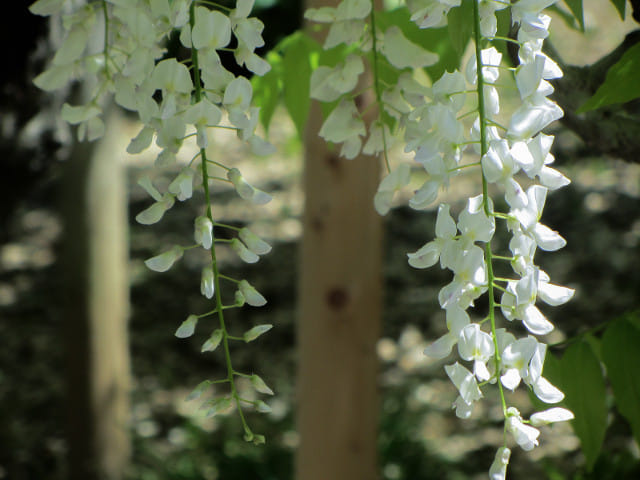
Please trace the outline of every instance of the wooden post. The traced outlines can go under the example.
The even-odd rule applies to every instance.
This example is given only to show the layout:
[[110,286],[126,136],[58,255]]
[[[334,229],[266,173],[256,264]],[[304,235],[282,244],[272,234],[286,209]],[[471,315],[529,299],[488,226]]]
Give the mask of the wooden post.
[[[313,101],[305,138],[305,160],[304,189],[306,194],[300,269],[298,334],[297,419],[300,442],[296,463],[296,480],[372,480],[377,478],[377,427],[379,412],[377,385],[378,364],[375,347],[380,332],[382,295],[381,268],[382,221],[373,208],[373,198],[379,182],[379,160],[365,155],[349,161],[339,156],[339,146],[330,151],[323,139],[317,136],[323,120],[318,103]],[[308,7],[328,6],[329,2],[310,0]]]
[[116,130],[119,123],[109,118],[105,137],[95,146],[85,143],[77,145],[66,167],[62,196],[65,228],[64,239],[64,257],[66,303],[65,330],[67,358],[68,407],[67,435],[69,451],[69,479],[74,480],[123,480],[129,454],[128,417],[129,403],[129,362],[127,324],[129,305],[128,282],[128,242],[127,197],[124,168],[122,159],[126,146],[122,144],[123,135]]

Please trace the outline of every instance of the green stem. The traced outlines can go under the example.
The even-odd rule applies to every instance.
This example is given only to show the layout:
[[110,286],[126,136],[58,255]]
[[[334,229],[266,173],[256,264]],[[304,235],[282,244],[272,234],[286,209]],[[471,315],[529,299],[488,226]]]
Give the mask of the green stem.
[[[229,382],[232,396],[236,405],[245,432],[251,432],[245,420],[234,379],[234,371],[232,365],[229,344],[229,337],[225,322],[223,313],[224,309],[221,295],[220,280],[221,275],[218,269],[215,246],[210,249],[211,259],[211,263],[214,277],[215,295],[215,301],[220,325],[223,335],[222,342],[224,351],[227,370],[227,379]],[[208,183],[209,177],[207,169],[207,157],[205,149],[200,149],[202,178],[202,184],[206,205],[206,214],[210,221],[214,224]],[[198,52],[196,48],[192,48],[192,57],[195,92],[195,101],[199,103],[202,99],[202,85],[200,77],[199,66]],[[190,4],[190,28],[193,29],[195,25],[195,9],[196,3],[195,1]]]
[[[474,33],[477,80],[478,109],[480,128],[481,159],[487,153],[488,149],[486,129],[487,131],[488,121],[486,115],[484,93],[485,80],[483,76],[482,49],[481,45],[482,39],[480,32],[479,0],[474,0]],[[495,312],[496,307],[495,303],[494,284],[495,278],[493,270],[493,254],[491,248],[490,242],[485,243],[485,260],[488,278],[489,312],[489,316],[495,352],[494,355],[496,374],[499,377],[501,368],[501,361],[499,347],[497,342]],[[488,182],[483,172],[482,174],[483,206],[486,215],[489,219],[493,214],[490,203],[490,198],[488,192]],[[507,414],[507,407],[503,389],[499,378],[498,377],[497,382],[499,388],[504,418],[506,419]]]
[[104,67],[107,74],[108,74],[108,66],[110,62],[109,49],[109,22],[108,9],[106,0],[102,0],[102,5],[104,17],[104,26],[105,24],[104,33],[104,44],[103,53],[105,61],[105,65]]
[[[372,40],[373,71],[374,79],[374,88],[379,111],[378,113],[380,118],[382,118],[383,106],[378,69],[378,58],[376,34],[375,13],[375,2],[372,0],[370,16]],[[383,144],[383,154],[386,167],[388,172],[391,172],[390,162],[388,157],[386,136],[384,126],[381,121],[382,138]]]

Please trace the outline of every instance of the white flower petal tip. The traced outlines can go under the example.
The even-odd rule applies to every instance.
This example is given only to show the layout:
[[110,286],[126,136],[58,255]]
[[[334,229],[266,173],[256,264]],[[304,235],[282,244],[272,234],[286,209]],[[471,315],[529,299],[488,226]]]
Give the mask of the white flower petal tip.
[[237,168],[232,168],[227,173],[227,178],[233,185],[239,196],[245,200],[247,200],[259,205],[268,203],[273,198],[269,194],[252,186],[246,181]]
[[189,315],[187,319],[179,326],[174,335],[179,338],[187,338],[193,335],[196,326],[198,321],[198,316],[194,315]]
[[213,270],[211,266],[206,266],[208,267],[203,268],[201,278],[201,294],[209,299],[213,298],[215,291],[215,280]]
[[161,254],[151,258],[145,260],[145,265],[151,270],[158,272],[165,272],[169,270],[175,262],[181,258],[183,254],[183,248],[179,246],[174,246],[169,250]]
[[502,447],[498,449],[498,450],[489,471],[489,476],[490,480],[506,480],[506,472],[508,464],[510,459],[511,451],[508,447]]
[[245,280],[241,280],[238,285],[238,288],[244,299],[248,304],[252,306],[259,307],[264,306],[268,301],[250,284]]
[[245,227],[240,230],[239,235],[240,240],[246,245],[248,249],[258,255],[263,255],[267,254],[271,251],[272,247],[266,242],[257,235],[252,232],[252,231]]
[[507,429],[514,437],[519,446],[528,452],[538,445],[538,438],[540,431],[531,426],[524,424],[519,412],[516,408],[510,407],[507,411],[507,418],[506,423]]
[[564,399],[564,393],[552,384],[546,379],[544,377],[540,377],[533,385],[534,392],[537,397],[544,402],[549,404],[558,403]]
[[546,424],[570,420],[575,418],[574,414],[570,410],[563,408],[559,407],[555,407],[550,409],[540,412],[531,415],[530,420],[532,425],[538,427],[536,426],[546,425]]

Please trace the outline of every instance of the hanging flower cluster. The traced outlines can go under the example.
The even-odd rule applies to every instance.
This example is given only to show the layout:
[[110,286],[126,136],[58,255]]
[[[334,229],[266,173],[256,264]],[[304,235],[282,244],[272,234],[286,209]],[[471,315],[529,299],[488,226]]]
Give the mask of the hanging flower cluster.
[[[557,407],[533,414],[526,422],[516,408],[508,406],[503,389],[513,390],[523,382],[545,403],[558,403],[565,395],[542,376],[546,345],[535,337],[550,333],[554,327],[536,305],[538,299],[550,305],[562,305],[573,296],[574,290],[550,283],[549,276],[533,263],[536,250],[554,251],[566,245],[562,236],[540,222],[547,192],[568,185],[569,179],[548,165],[554,160],[550,152],[553,137],[541,133],[542,129],[562,116],[562,110],[547,96],[554,91],[548,80],[560,77],[562,73],[556,64],[542,52],[542,43],[547,36],[550,18],[541,11],[554,2],[521,0],[513,4],[511,14],[518,31],[519,65],[513,72],[522,103],[513,113],[507,126],[500,125],[497,118],[500,111],[499,84],[502,57],[491,42],[511,40],[496,37],[497,29],[495,11],[508,7],[507,2],[490,1],[474,2],[475,52],[464,72],[447,73],[432,86],[429,103],[411,113],[411,126],[407,128],[408,146],[429,177],[410,202],[413,208],[422,208],[434,201],[438,190],[464,167],[474,165],[482,170],[483,194],[470,198],[456,222],[445,204],[438,208],[435,239],[407,257],[414,268],[427,268],[437,263],[453,272],[453,280],[439,291],[439,303],[446,312],[448,332],[424,352],[435,358],[447,357],[456,343],[460,359],[471,363],[471,370],[457,362],[444,368],[459,392],[454,408],[458,417],[469,418],[475,402],[482,398],[481,385],[498,384],[505,420],[505,429],[524,450],[532,450],[538,443],[539,425],[574,418],[570,411]],[[473,126],[468,135],[459,119],[465,91],[472,91],[477,97]],[[512,233],[507,256],[492,252],[491,240],[500,221]],[[510,453],[505,440],[490,469],[491,479],[505,479]],[[521,321],[530,335],[518,339],[504,328],[497,328],[496,311],[498,307],[507,321]],[[489,313],[479,322],[472,322],[466,310],[485,292],[489,297]],[[496,184],[503,192],[510,211],[497,213],[488,194],[489,184]],[[494,264],[497,260],[511,263],[514,278],[499,278],[494,273]],[[466,145],[472,145],[481,161],[463,166],[461,154]],[[539,182],[524,190],[517,180],[519,172]],[[431,2],[446,10],[451,2]]]
[[[326,141],[341,144],[341,155],[351,160],[359,154],[386,154],[391,139],[389,122],[409,112],[409,106],[404,100],[399,98],[401,86],[411,82],[411,70],[433,65],[439,57],[409,40],[397,26],[393,25],[382,31],[376,29],[375,13],[370,0],[345,0],[335,8],[327,7],[306,10],[305,17],[316,22],[331,24],[323,48],[328,49],[344,44],[352,53],[335,66],[319,66],[311,76],[310,97],[325,102],[339,102],[326,118],[319,133]],[[367,126],[357,107],[355,89],[364,70],[363,57],[369,55],[375,70],[382,68],[393,72],[398,81],[397,85],[384,84],[379,76],[375,76],[374,85],[375,97],[382,114],[379,119]]]
[[[445,371],[460,393],[453,406],[458,417],[470,418],[475,402],[483,398],[482,387],[492,384],[499,388],[506,430],[523,449],[530,450],[538,445],[539,425],[572,419],[571,411],[558,407],[535,413],[526,421],[515,407],[508,406],[505,393],[524,383],[543,403],[560,403],[565,395],[542,376],[547,345],[537,337],[550,333],[555,327],[536,306],[538,299],[553,307],[569,301],[575,291],[551,283],[548,275],[533,263],[536,250],[554,251],[565,246],[565,240],[556,232],[540,222],[547,192],[569,184],[569,179],[549,165],[555,160],[549,150],[554,139],[540,131],[562,116],[562,110],[547,97],[554,91],[549,80],[563,76],[558,65],[541,51],[544,39],[548,36],[550,17],[541,12],[556,0],[521,0],[511,3],[500,0],[465,0],[473,2],[475,53],[462,71],[446,72],[428,88],[417,80],[411,70],[434,63],[435,56],[407,40],[397,26],[378,33],[369,1],[345,0],[338,7],[307,11],[307,18],[331,24],[325,48],[344,42],[357,42],[363,52],[372,50],[374,77],[377,63],[383,59],[401,71],[396,83],[383,89],[375,77],[376,95],[382,114],[397,119],[398,130],[404,132],[405,148],[426,171],[426,179],[408,203],[413,209],[424,209],[435,203],[439,191],[464,169],[476,169],[482,180],[482,192],[470,198],[456,221],[445,203],[438,207],[435,238],[408,256],[409,265],[421,269],[437,264],[453,272],[453,280],[439,291],[439,303],[445,311],[448,332],[427,348],[425,354],[440,359],[447,357],[456,345],[461,361],[445,366]],[[352,55],[334,68],[320,67],[313,73],[311,95],[321,101],[339,101],[319,133],[328,141],[343,144],[342,155],[350,159],[360,152],[366,130],[350,95],[364,67],[360,57]],[[412,20],[421,28],[445,26],[450,8],[461,6],[461,0],[406,1]],[[383,179],[374,200],[378,213],[387,214],[395,192],[409,184],[412,171],[408,164],[400,164]],[[500,124],[500,77],[505,71],[514,76],[521,102],[506,125]],[[370,127],[365,153],[386,152],[387,136],[381,122]],[[511,7],[511,16],[518,38],[497,37],[496,11]],[[511,451],[506,442],[499,448],[489,473],[492,480],[504,479]],[[493,46],[495,42],[512,42],[518,46],[519,65],[514,68],[502,64],[502,54]],[[508,255],[492,252],[491,241],[499,225],[511,232]],[[473,321],[467,311],[482,294],[488,294],[489,312],[479,321]],[[499,325],[498,310],[508,322],[521,322],[529,335],[519,338]],[[497,212],[488,193],[490,184],[503,192],[509,211]],[[499,278],[494,272],[494,262],[509,262],[514,276]],[[519,184],[525,176],[536,182],[526,190]],[[475,107],[470,111],[463,111],[472,96]],[[478,160],[467,161],[469,155]]]
[[[188,249],[201,248],[210,252],[210,261],[202,269],[200,290],[203,296],[216,304],[210,312],[189,315],[175,333],[182,338],[192,335],[200,318],[217,315],[220,325],[202,347],[202,351],[211,351],[222,344],[227,364],[227,376],[224,380],[203,382],[190,397],[195,398],[213,383],[229,383],[230,394],[205,404],[209,415],[237,406],[248,441],[263,442],[264,438],[251,432],[242,413],[242,404],[251,405],[259,411],[270,410],[264,402],[242,398],[236,387],[236,377],[247,377],[259,393],[274,394],[259,377],[235,371],[230,363],[229,346],[230,340],[251,341],[271,327],[266,325],[256,326],[241,337],[230,336],[224,321],[224,310],[246,304],[258,307],[267,304],[265,299],[247,280],[237,280],[220,274],[216,258],[216,246],[225,243],[245,262],[254,263],[272,248],[248,228],[240,229],[217,222],[213,214],[210,193],[215,181],[231,184],[242,198],[256,204],[266,204],[272,197],[248,183],[237,168],[231,168],[211,158],[208,149],[210,128],[234,129],[239,139],[247,143],[256,155],[270,154],[274,147],[255,134],[260,109],[252,105],[252,85],[246,78],[234,75],[223,66],[218,51],[231,49],[238,64],[258,75],[264,75],[271,67],[254,52],[263,45],[261,20],[250,16],[254,0],[238,0],[235,8],[217,7],[214,11],[191,0],[103,0],[98,2],[67,0],[39,0],[30,7],[33,13],[41,15],[61,15],[65,38],[48,69],[34,80],[44,90],[56,90],[75,80],[81,80],[92,87],[87,104],[77,106],[63,105],[62,118],[77,126],[80,139],[95,140],[104,132],[103,105],[108,96],[114,95],[116,103],[128,110],[136,112],[144,126],[127,148],[128,153],[137,154],[148,148],[154,140],[161,151],[156,160],[156,167],[173,166],[185,139],[195,135],[199,151],[169,185],[167,191],[161,193],[147,177],[138,182],[155,202],[135,217],[138,222],[147,225],[157,223],[176,202],[192,198],[194,187],[201,186],[206,202],[205,211],[194,220],[194,245],[176,245],[144,262],[152,270],[165,273]],[[191,51],[191,58],[184,62],[164,57],[166,53],[164,46],[170,34],[178,30],[181,44]],[[220,286],[222,280],[234,285],[235,295],[225,303]],[[216,229],[232,230],[231,240],[216,238]],[[186,134],[191,127],[196,133]]]

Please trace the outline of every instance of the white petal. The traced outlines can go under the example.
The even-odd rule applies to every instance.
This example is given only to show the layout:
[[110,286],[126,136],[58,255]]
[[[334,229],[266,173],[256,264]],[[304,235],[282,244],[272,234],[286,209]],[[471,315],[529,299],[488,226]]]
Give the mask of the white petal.
[[557,403],[563,400],[564,396],[563,392],[554,386],[547,380],[543,377],[540,377],[537,382],[533,383],[534,392],[539,399],[546,403]]
[[471,416],[473,409],[473,403],[468,403],[459,395],[453,405],[456,411],[456,417],[463,419],[467,419]]
[[451,334],[452,333],[448,333],[437,339],[434,343],[425,348],[424,354],[432,358],[437,359],[442,359],[448,356],[451,352],[453,346],[457,341],[457,337]]
[[554,190],[565,186],[571,183],[569,179],[560,172],[550,167],[543,166],[539,173],[538,173],[541,183],[548,188]]
[[418,210],[427,208],[430,205],[437,199],[438,192],[440,187],[440,183],[433,181],[426,181],[415,193],[413,197],[409,200],[409,204],[411,208]]
[[486,381],[490,379],[491,375],[487,368],[486,363],[480,360],[475,360],[474,365],[474,373],[479,381]]
[[566,246],[566,240],[558,234],[559,233],[542,224],[536,223],[533,233],[539,248],[546,251],[555,251]]
[[251,285],[245,280],[241,280],[238,285],[239,290],[242,294],[249,305],[259,307],[265,305],[267,302],[265,298]]
[[554,284],[541,282],[538,288],[538,296],[546,303],[553,306],[559,306],[569,301],[574,296],[575,290],[567,287],[559,286]]
[[255,253],[247,248],[241,241],[236,238],[233,238],[230,243],[231,247],[245,263],[255,263],[259,261],[259,256]]
[[145,260],[145,265],[150,269],[154,271],[160,272],[164,272],[170,269],[175,262],[182,257],[183,249],[179,246],[175,246],[167,251],[161,254],[151,258]]
[[456,235],[457,231],[456,223],[453,219],[450,214],[450,206],[447,204],[441,204],[438,209],[438,212],[436,220],[436,236],[439,238],[450,238]]
[[510,457],[511,451],[508,447],[502,447],[498,449],[498,450],[489,471],[489,476],[490,480],[506,480],[506,472]]
[[272,248],[270,245],[248,229],[246,228],[242,228],[239,233],[239,237],[250,250],[255,253],[259,255],[264,255],[270,252]]
[[540,312],[538,308],[533,305],[528,305],[525,309],[524,315],[522,320],[527,329],[532,333],[536,335],[544,335],[550,333],[554,328],[553,324],[547,320],[545,316]]
[[176,331],[175,336],[179,338],[185,338],[190,337],[194,333],[198,318],[196,315],[189,315],[187,319],[184,321],[182,323]]
[[501,376],[501,383],[508,389],[513,391],[520,384],[521,378],[518,369],[514,368],[511,368],[506,371],[504,375]]
[[201,294],[210,300],[212,298],[215,291],[215,281],[212,266],[208,266],[203,268],[201,278]]
[[413,267],[419,269],[427,268],[433,266],[438,261],[440,254],[440,250],[438,246],[435,242],[429,242],[415,252],[407,254],[409,264]]
[[573,413],[569,410],[564,408],[559,407],[555,407],[550,409],[540,412],[531,415],[530,419],[532,426],[538,426],[546,424],[551,423],[562,421],[567,421],[575,418]]

